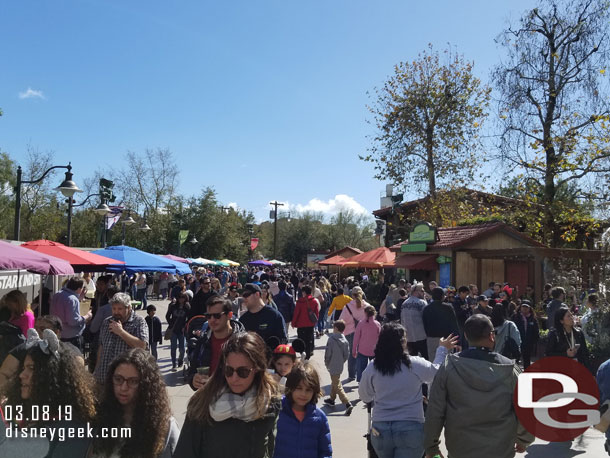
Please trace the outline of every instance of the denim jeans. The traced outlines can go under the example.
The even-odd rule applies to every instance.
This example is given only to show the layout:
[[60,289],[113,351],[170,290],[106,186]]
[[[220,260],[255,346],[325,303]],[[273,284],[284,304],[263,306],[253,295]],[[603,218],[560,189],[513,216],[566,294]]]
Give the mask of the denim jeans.
[[382,421],[372,423],[373,430],[371,436],[373,446],[379,458],[422,458],[424,451],[424,424],[413,421]]
[[356,379],[359,383],[360,381],[363,373],[372,357],[366,356],[362,354],[358,353],[357,355],[356,362]]
[[144,288],[142,289],[137,289],[136,292],[136,301],[141,301],[141,305],[137,309],[142,308],[145,310],[147,306],[147,298],[146,289]]
[[317,324],[317,329],[319,333],[323,333],[326,328],[327,322],[327,317],[328,307],[322,307],[319,313],[319,318]]
[[183,333],[176,334],[172,332],[171,337],[171,346],[170,351],[171,355],[172,365],[176,365],[176,350],[179,344],[179,360],[182,361],[184,360],[185,346],[185,338]]
[[348,367],[348,377],[350,378],[354,378],[355,380],[356,374],[356,359],[352,355],[353,342],[354,338],[354,333],[345,336],[349,344],[349,355],[347,363]]
[[155,359],[156,361],[158,358],[157,343],[156,341],[154,342],[149,342],[150,350],[150,351],[152,355]]

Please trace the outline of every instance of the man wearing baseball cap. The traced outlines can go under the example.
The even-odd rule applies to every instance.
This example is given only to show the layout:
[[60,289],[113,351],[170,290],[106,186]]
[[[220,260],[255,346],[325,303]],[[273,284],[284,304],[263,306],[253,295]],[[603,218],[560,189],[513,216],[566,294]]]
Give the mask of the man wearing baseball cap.
[[[239,319],[247,331],[251,331],[255,332],[261,336],[266,343],[273,336],[281,343],[287,343],[287,338],[284,320],[281,314],[276,310],[265,304],[261,297],[262,292],[260,286],[251,283],[245,285],[242,295],[247,311],[242,314]],[[276,343],[273,348],[278,344]]]

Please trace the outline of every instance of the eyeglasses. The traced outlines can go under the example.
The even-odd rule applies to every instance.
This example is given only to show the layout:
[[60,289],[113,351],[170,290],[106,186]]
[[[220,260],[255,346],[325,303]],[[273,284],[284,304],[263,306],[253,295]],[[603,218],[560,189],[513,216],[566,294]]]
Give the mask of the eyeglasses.
[[248,368],[248,367],[243,366],[236,368],[234,368],[230,366],[225,366],[224,373],[225,377],[228,378],[232,377],[234,373],[237,373],[238,377],[244,379],[248,378],[250,374],[254,369],[253,367]]
[[490,332],[490,334],[492,334],[496,335],[497,332],[496,329],[492,329]]
[[211,284],[211,282],[207,281],[209,282],[202,282],[202,285],[206,285],[210,286]]
[[[204,315],[208,320],[212,318],[212,317],[217,320],[227,313],[227,312],[224,311],[220,313],[205,313]],[[213,303],[215,304],[209,304],[211,305],[215,305],[218,303]]]
[[132,388],[138,386],[139,384],[139,378],[137,377],[125,378],[120,375],[116,374],[112,376],[113,384],[117,386],[122,386],[126,381],[128,386]]

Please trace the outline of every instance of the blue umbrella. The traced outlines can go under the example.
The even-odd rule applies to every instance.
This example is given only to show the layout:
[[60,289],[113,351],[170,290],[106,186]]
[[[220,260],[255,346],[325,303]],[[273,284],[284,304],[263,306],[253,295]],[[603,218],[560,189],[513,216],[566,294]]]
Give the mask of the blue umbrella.
[[[120,272],[124,270],[130,274],[142,271],[155,272],[163,272],[176,273],[179,267],[171,260],[127,246],[112,246],[102,249],[93,251],[93,253],[117,260],[125,262],[125,265],[110,266],[105,269],[111,272]],[[185,266],[189,273],[191,272],[187,265],[180,263]]]

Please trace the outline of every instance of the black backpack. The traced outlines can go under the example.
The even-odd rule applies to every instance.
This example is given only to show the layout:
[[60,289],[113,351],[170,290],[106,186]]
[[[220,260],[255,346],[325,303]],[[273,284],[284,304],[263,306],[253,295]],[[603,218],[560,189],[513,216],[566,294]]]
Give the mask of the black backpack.
[[509,326],[509,331],[506,337],[503,349],[501,353],[504,356],[510,359],[517,360],[521,357],[521,354],[519,346],[515,340],[511,337],[510,328]]

